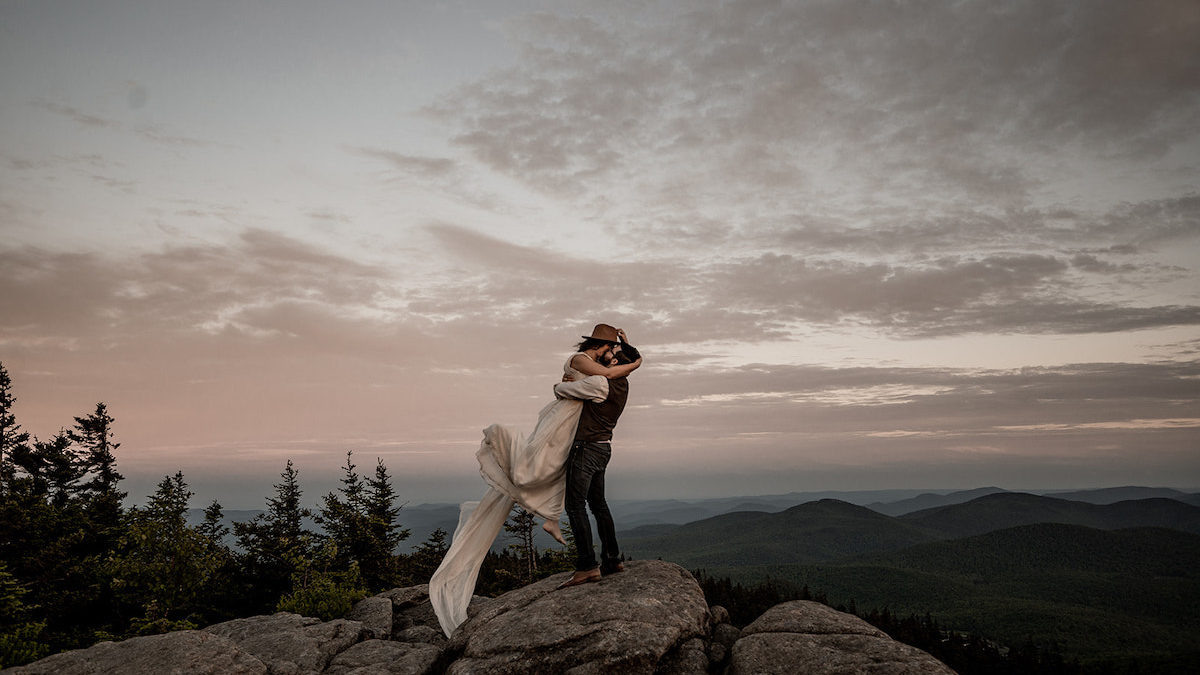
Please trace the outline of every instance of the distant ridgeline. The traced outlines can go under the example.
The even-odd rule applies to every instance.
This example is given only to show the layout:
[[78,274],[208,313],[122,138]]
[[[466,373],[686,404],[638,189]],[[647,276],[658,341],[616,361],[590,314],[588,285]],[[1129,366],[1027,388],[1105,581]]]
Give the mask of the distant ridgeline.
[[[1165,490],[1122,488],[1050,497],[988,489],[948,495],[927,495],[893,504],[872,503],[870,508],[830,499],[801,504],[778,512],[735,512],[681,525],[645,525],[621,533],[622,545],[632,558],[666,558],[698,571],[703,580],[722,580],[773,601],[814,593],[860,614],[931,615],[945,629],[979,634],[1007,645],[1052,648],[1089,670],[1138,666],[1142,672],[1193,672],[1200,657],[1200,514],[1196,495]],[[1108,503],[1112,497],[1149,494],[1175,494],[1171,499],[1159,496]]]

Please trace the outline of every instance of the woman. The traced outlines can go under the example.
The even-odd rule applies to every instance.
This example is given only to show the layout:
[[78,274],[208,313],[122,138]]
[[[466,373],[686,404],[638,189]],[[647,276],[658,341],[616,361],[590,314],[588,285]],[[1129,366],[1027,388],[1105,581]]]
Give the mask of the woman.
[[[555,400],[540,410],[534,432],[527,438],[510,428],[495,423],[483,430],[484,438],[476,455],[482,475],[490,488],[481,501],[464,503],[460,509],[460,519],[447,554],[430,580],[429,589],[431,603],[447,637],[466,619],[466,612],[483,559],[515,503],[544,519],[543,529],[565,545],[559,526],[565,492],[564,468],[584,400],[602,402],[608,395],[608,380],[626,376],[642,364],[635,348],[624,343],[625,332],[600,323],[577,346],[577,350],[564,365],[563,381],[555,385]],[[614,352],[623,349],[633,362],[613,366]]]

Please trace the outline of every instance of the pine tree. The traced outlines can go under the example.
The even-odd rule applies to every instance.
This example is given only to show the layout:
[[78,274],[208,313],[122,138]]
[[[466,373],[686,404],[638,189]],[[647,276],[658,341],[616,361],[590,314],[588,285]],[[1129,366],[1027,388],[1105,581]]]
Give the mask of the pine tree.
[[116,526],[120,518],[121,504],[127,493],[120,491],[116,485],[124,478],[116,469],[116,459],[113,453],[121,445],[114,441],[112,426],[115,420],[108,412],[105,403],[99,402],[92,414],[75,418],[75,427],[68,432],[69,437],[79,448],[84,469],[89,478],[81,487],[81,491],[86,497],[92,524],[103,539],[105,530]]
[[312,517],[311,511],[301,506],[302,491],[299,485],[298,474],[290,458],[281,476],[282,482],[274,485],[275,495],[267,499],[268,511],[247,522],[233,522],[233,530],[241,553],[239,557],[244,603],[243,611],[251,613],[271,610],[291,588],[292,578],[299,566],[306,564],[314,554],[315,544],[313,535],[302,527],[304,518]]
[[337,561],[341,566],[357,565],[368,588],[378,591],[408,582],[401,573],[400,561],[395,552],[396,546],[409,536],[409,531],[395,522],[401,507],[395,505],[396,496],[385,466],[378,458],[374,477],[363,481],[356,471],[356,467],[352,460],[352,452],[348,452],[339,494],[331,492],[326,495],[316,520],[325,531],[324,540],[335,548]]
[[303,519],[312,516],[312,511],[301,506],[302,494],[298,479],[298,473],[289,458],[282,474],[283,482],[274,486],[276,490],[275,496],[267,499],[268,508],[266,519],[270,524],[273,536],[288,547],[296,547],[305,552],[310,548],[311,538],[303,526]]
[[408,557],[408,573],[413,583],[426,583],[441,563],[449,547],[447,540],[449,535],[444,529],[438,528],[433,531],[428,539],[417,547]]
[[204,511],[204,520],[196,529],[214,548],[219,545],[224,546],[224,538],[230,533],[230,528],[223,524],[223,515],[222,508],[218,501],[214,499]]
[[40,642],[40,635],[45,626],[45,621],[38,622],[33,619],[33,607],[27,604],[24,599],[28,592],[6,568],[3,562],[0,562],[0,669],[25,664],[40,658],[49,652],[49,647]]
[[69,500],[77,496],[80,489],[78,482],[83,478],[85,471],[84,465],[74,448],[68,433],[62,431],[49,441],[35,441],[35,453],[41,466],[41,478],[44,482],[46,493],[56,507],[64,507]]
[[344,566],[348,566],[350,562],[358,560],[366,554],[368,531],[364,500],[365,485],[356,471],[356,466],[352,460],[352,452],[347,452],[346,464],[343,468],[342,487],[336,492],[330,492],[326,494],[314,519],[323,528],[322,540],[337,549],[337,561]]
[[211,592],[215,574],[223,561],[212,553],[208,541],[201,533],[187,525],[188,500],[193,496],[181,472],[163,478],[144,509],[132,509],[127,516],[128,524],[115,553],[102,568],[112,579],[113,588],[119,602],[130,609],[134,616],[129,627],[129,634],[149,634],[185,628],[195,628],[203,618],[198,612],[207,595]]
[[391,484],[391,479],[381,458],[378,458],[374,476],[367,479],[367,489],[364,503],[370,544],[367,558],[359,561],[368,587],[382,591],[396,586],[405,585],[410,581],[401,574],[400,559],[396,553],[396,548],[411,535],[410,530],[400,526],[397,521],[402,505],[396,505],[396,494]]
[[504,526],[505,531],[509,533],[510,538],[515,539],[515,543],[509,545],[509,549],[513,550],[522,564],[521,575],[522,582],[527,584],[533,581],[538,571],[538,555],[534,540],[534,529],[537,523],[537,517],[519,506],[514,506],[510,517]]
[[22,431],[13,412],[15,398],[12,392],[12,384],[9,374],[0,361],[0,495],[8,490],[14,476],[15,467],[12,460],[15,453],[27,452],[30,435],[26,432]]

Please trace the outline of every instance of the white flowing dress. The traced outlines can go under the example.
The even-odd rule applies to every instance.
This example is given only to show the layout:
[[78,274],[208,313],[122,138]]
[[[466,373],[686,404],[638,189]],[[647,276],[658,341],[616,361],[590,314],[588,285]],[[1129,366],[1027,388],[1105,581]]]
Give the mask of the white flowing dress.
[[490,487],[480,502],[466,502],[461,505],[459,521],[444,559],[430,579],[429,588],[430,602],[447,637],[467,618],[467,610],[483,560],[515,503],[542,518],[557,521],[561,516],[565,491],[565,465],[584,401],[603,402],[608,394],[608,380],[602,376],[586,376],[569,365],[576,354],[569,357],[563,371],[575,380],[554,385],[555,400],[539,411],[536,426],[528,438],[509,427],[494,424],[483,430],[484,437],[476,454],[482,476]]

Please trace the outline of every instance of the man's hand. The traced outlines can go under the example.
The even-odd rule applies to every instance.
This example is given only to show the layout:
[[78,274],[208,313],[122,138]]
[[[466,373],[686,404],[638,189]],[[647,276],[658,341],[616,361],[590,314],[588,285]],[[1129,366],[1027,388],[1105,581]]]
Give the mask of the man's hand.
[[562,382],[570,382],[574,381],[574,378],[570,375],[565,373],[562,377]]
[[619,337],[622,342],[628,342],[626,334],[624,330],[618,328],[617,333]]

